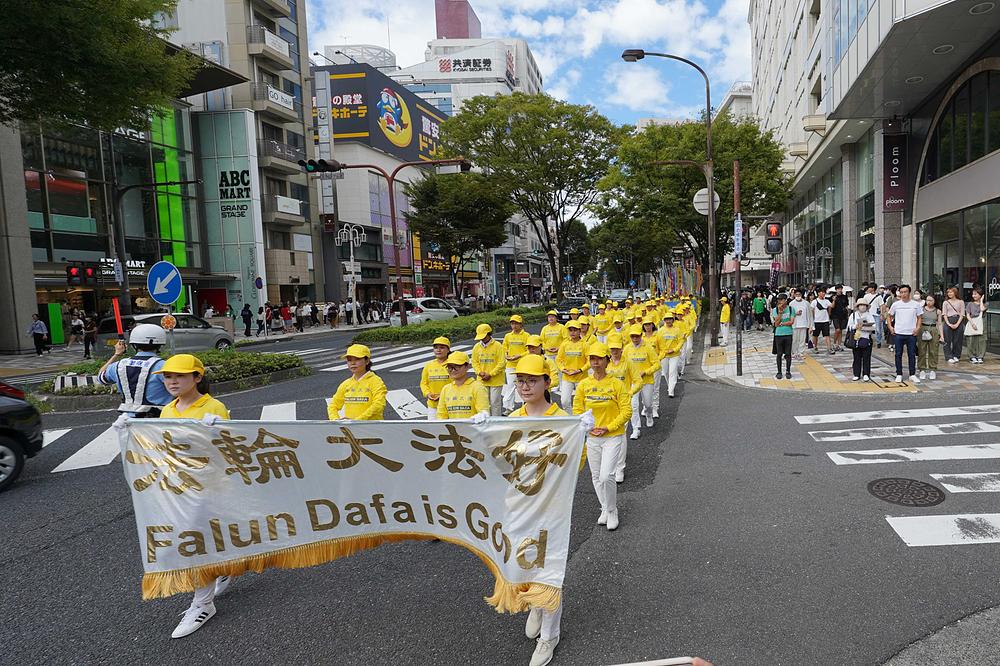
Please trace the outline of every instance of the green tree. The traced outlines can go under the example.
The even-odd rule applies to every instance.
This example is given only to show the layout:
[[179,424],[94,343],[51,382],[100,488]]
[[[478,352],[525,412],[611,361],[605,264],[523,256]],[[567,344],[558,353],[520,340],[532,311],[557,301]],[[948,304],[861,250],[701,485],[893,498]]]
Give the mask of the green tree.
[[578,219],[569,221],[567,228],[567,232],[564,250],[564,271],[573,277],[576,282],[580,282],[582,276],[596,265],[590,233],[584,222]]
[[458,276],[465,264],[476,256],[504,243],[506,239],[506,221],[514,214],[515,209],[508,195],[495,179],[478,173],[468,173],[441,175],[429,171],[423,178],[406,186],[405,191],[410,200],[410,211],[404,214],[412,231],[418,234],[423,242],[437,248],[435,252],[447,258],[456,298],[464,292],[464,278],[460,281]]
[[557,260],[566,250],[573,222],[578,220],[597,195],[597,184],[607,173],[622,131],[592,107],[569,104],[542,94],[515,93],[508,96],[478,96],[465,101],[461,112],[443,123],[442,135],[445,148],[453,155],[463,155],[484,171],[498,178],[510,195],[518,210],[531,224],[547,256],[558,296],[562,294],[562,276],[557,269]]
[[[707,276],[708,263],[707,220],[693,209],[692,202],[695,193],[706,185],[702,172],[694,167],[674,166],[651,166],[652,162],[662,160],[705,160],[705,125],[698,120],[678,125],[655,126],[631,134],[622,141],[615,164],[600,184],[601,194],[592,209],[607,229],[608,238],[643,239],[635,244],[640,266],[648,270],[656,267],[642,262],[669,255],[670,247],[683,246],[698,259]],[[785,151],[771,131],[763,131],[755,120],[722,115],[713,120],[712,127],[715,188],[722,202],[716,214],[716,245],[717,269],[721,269],[723,257],[733,248],[732,223],[734,217],[732,167],[734,160],[741,161],[741,210],[744,215],[767,215],[783,210],[790,196],[790,179],[779,169]],[[597,236],[596,246],[603,251],[614,246]]]
[[184,51],[170,54],[163,39],[170,32],[156,26],[154,19],[159,13],[172,13],[177,0],[69,0],[61,2],[4,2],[3,18],[0,22],[0,123],[41,121],[50,124],[77,124],[110,131],[120,127],[147,128],[152,115],[175,98],[196,71],[198,60]]

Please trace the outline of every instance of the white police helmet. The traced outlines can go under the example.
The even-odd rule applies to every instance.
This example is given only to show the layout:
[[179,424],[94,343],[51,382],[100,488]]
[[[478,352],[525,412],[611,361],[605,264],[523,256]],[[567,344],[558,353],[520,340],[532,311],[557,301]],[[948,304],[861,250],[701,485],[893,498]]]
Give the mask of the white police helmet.
[[166,337],[164,329],[157,325],[153,324],[139,324],[134,327],[130,333],[129,342],[134,345],[136,344],[151,345],[162,345],[166,344]]

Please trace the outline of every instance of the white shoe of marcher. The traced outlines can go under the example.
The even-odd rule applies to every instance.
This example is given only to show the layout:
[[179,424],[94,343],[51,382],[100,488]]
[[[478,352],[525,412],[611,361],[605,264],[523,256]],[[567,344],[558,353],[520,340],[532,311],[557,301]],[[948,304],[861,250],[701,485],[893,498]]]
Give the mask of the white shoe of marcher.
[[545,666],[551,662],[553,657],[554,651],[559,642],[559,636],[551,640],[547,641],[539,638],[535,649],[532,655],[529,666]]
[[654,423],[654,417],[650,416],[646,416],[646,422],[645,424],[647,428],[649,428],[653,427]]
[[634,440],[638,440],[640,436],[640,430],[638,429],[634,429],[630,437],[630,439]]
[[190,606],[184,613],[180,622],[172,633],[171,637],[175,639],[185,637],[200,629],[204,624],[216,614],[216,609],[214,603],[203,606]]
[[608,515],[607,529],[610,531],[614,531],[619,525],[619,521],[617,509],[609,512]]
[[919,373],[919,377],[921,380],[926,379],[926,371],[921,370]]
[[936,373],[935,371],[931,371],[929,374],[929,379],[933,380],[936,379]]
[[536,638],[540,635],[542,620],[542,610],[537,608],[531,608],[529,612],[525,627],[525,633],[528,638],[532,639]]
[[902,383],[903,380],[902,375],[896,375],[895,380],[896,383]]
[[222,595],[228,588],[232,580],[230,576],[221,576],[216,579],[215,584],[215,596]]
[[[615,475],[615,480],[618,484],[624,481],[624,471],[618,471]],[[603,524],[605,523],[600,523]]]
[[[607,511],[602,510],[599,517],[597,521],[598,525],[607,525],[608,515]],[[528,637],[533,637],[532,635]]]
[[922,382],[921,381],[919,377],[915,376],[911,376],[910,379],[914,384],[918,384]]
[[870,382],[871,380],[869,375],[864,375],[863,377],[863,381],[866,382]]

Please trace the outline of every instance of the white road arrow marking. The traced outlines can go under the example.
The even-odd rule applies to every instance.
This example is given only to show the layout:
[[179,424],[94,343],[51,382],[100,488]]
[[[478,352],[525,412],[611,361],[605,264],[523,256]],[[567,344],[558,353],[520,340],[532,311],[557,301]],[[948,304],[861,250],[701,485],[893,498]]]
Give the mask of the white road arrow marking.
[[169,274],[162,278],[157,278],[156,282],[153,289],[153,295],[159,295],[167,292],[167,285],[171,283],[176,278],[180,275],[179,274],[175,267]]
[[118,433],[114,427],[110,427],[84,446],[54,469],[52,473],[62,472],[84,468],[102,466],[109,464],[119,455],[120,449]]

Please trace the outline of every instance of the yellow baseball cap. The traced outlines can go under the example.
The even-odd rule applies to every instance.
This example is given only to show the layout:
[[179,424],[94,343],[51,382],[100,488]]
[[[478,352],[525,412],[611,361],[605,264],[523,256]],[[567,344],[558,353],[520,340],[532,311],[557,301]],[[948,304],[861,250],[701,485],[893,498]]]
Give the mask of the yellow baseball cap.
[[543,356],[535,354],[531,354],[522,357],[518,362],[515,368],[515,373],[536,376],[544,376],[548,375],[548,370]]
[[439,336],[433,340],[432,346],[441,345],[446,346],[450,348],[451,344],[449,338],[443,336]]
[[509,321],[523,324],[523,318],[520,314],[515,314],[510,317]]
[[589,303],[584,303],[581,307],[581,308],[585,308],[589,310],[591,307]]
[[602,303],[603,304],[599,304],[598,307],[599,310],[606,309],[606,305]]
[[623,349],[623,343],[621,335],[617,333],[612,333],[607,336],[607,345],[609,349]]
[[469,363],[469,357],[464,351],[455,351],[450,353],[445,362],[446,365],[465,365]]
[[608,346],[600,342],[595,342],[589,346],[587,352],[588,356],[608,357],[610,354]]
[[651,324],[655,325],[655,323],[652,317],[648,316],[647,316],[643,318],[642,323],[643,325],[647,324]]
[[581,327],[581,322],[578,320],[571,320],[566,323],[565,327],[569,329],[571,328],[580,329]]
[[585,324],[589,326],[591,321],[589,316],[585,315],[581,315],[578,320],[581,325]]
[[628,332],[630,336],[633,335],[637,335],[641,336],[643,333],[641,325],[637,324],[632,324],[630,327]]
[[612,322],[615,323],[621,323],[624,321],[622,316],[620,313],[616,313],[613,317]]
[[152,374],[174,373],[183,374],[194,373],[205,374],[205,367],[201,360],[190,354],[176,354],[168,359],[159,370],[156,371]]
[[572,308],[571,310],[570,308],[569,314],[580,314],[580,312],[578,308]]
[[728,300],[728,298],[724,296],[722,297],[721,297],[720,301],[725,302],[729,301]]
[[558,312],[555,310],[550,310],[545,314],[548,316],[558,316]]
[[675,314],[673,310],[668,310],[663,314],[663,319],[673,319],[675,318]]
[[492,329],[490,325],[486,324],[481,324],[476,327],[476,333],[475,340],[479,341],[483,339],[492,333]]
[[371,352],[367,346],[359,344],[352,344],[347,349],[345,353],[341,358],[353,357],[358,358],[371,358]]
[[538,335],[532,335],[527,338],[526,343],[527,346],[542,346],[543,342],[541,337]]
[[619,306],[619,302],[617,301],[613,301],[612,303],[613,307],[617,307]]

